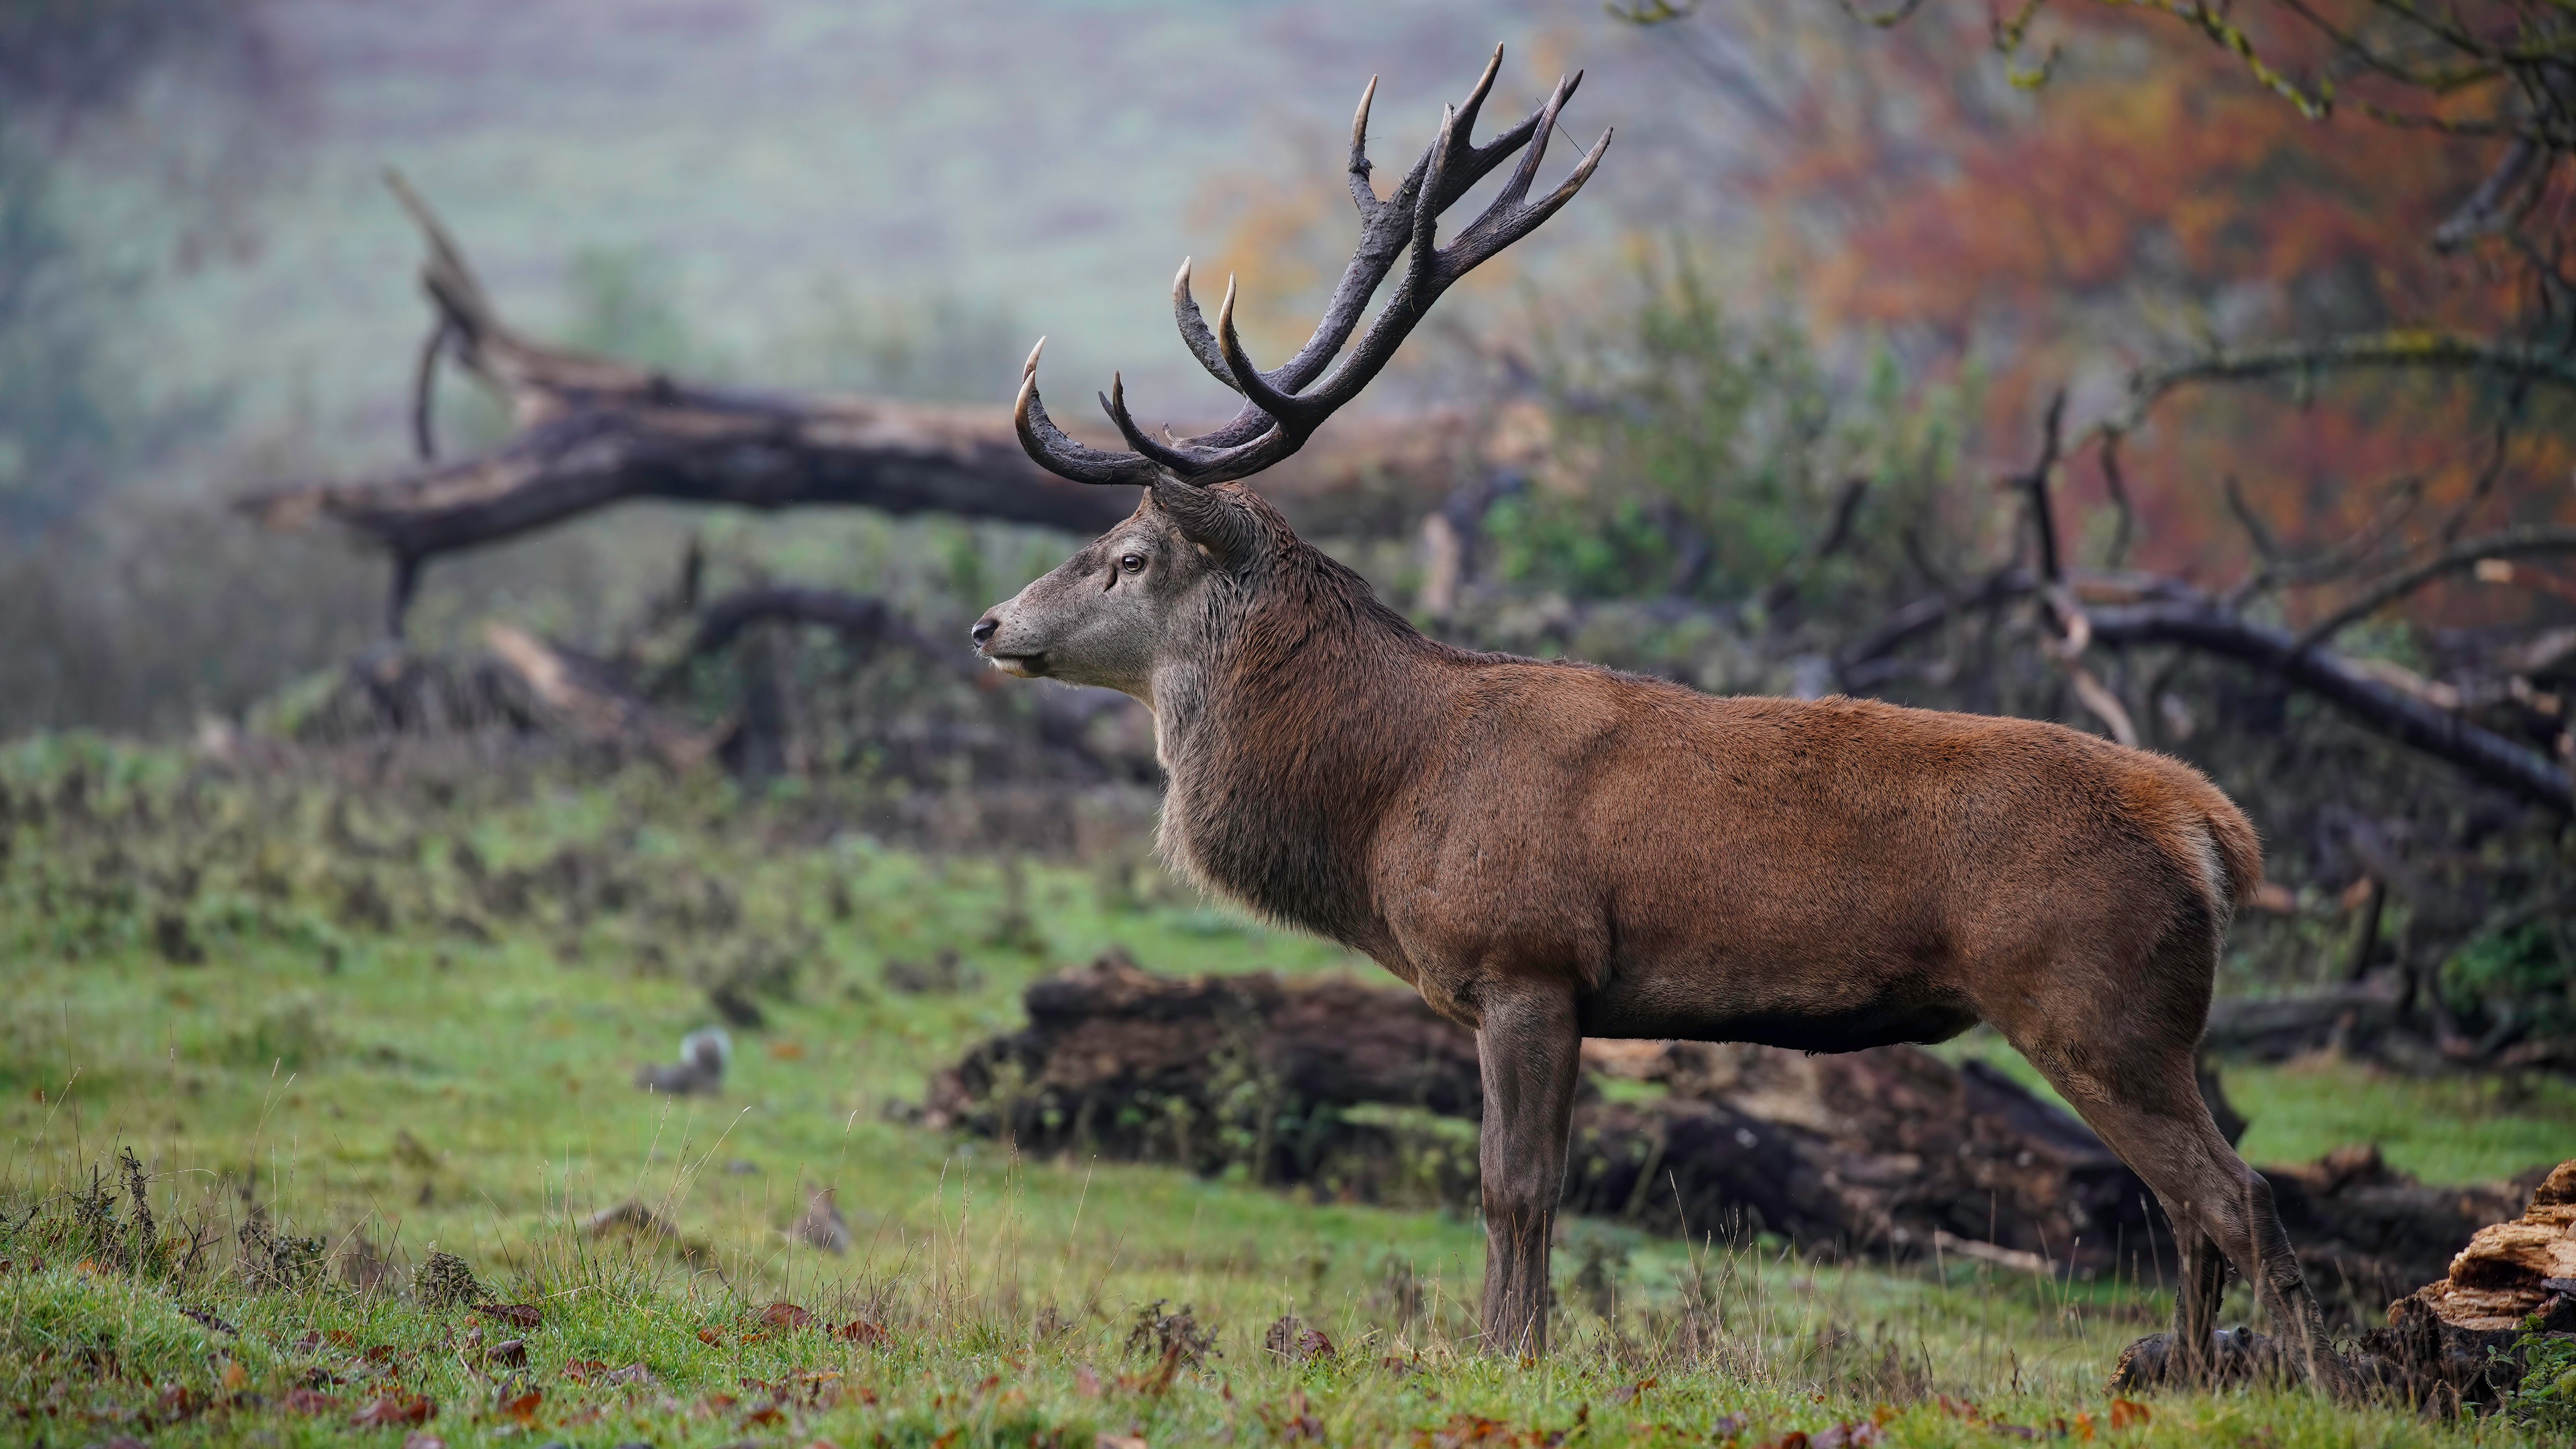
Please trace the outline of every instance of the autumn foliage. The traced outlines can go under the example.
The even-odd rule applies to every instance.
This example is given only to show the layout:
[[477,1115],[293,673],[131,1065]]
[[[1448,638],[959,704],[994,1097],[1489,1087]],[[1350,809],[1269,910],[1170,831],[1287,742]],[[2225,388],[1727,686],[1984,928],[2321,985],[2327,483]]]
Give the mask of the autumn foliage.
[[[1749,164],[1775,265],[1794,274],[1822,332],[1886,337],[1927,377],[1972,370],[1984,379],[1984,445],[1997,468],[2028,457],[2037,416],[2057,387],[2071,387],[2077,424],[2118,411],[2136,371],[2223,348],[2415,330],[2484,337],[2527,336],[2550,311],[2527,250],[2499,237],[2443,250],[2433,240],[2498,160],[2499,139],[2388,120],[2391,114],[2464,118],[2494,99],[2468,87],[2426,108],[2388,78],[2331,65],[2335,47],[2319,29],[2266,6],[2239,18],[2260,68],[2186,19],[2125,6],[2058,6],[2014,38],[2004,12],[1932,4],[1881,31],[1830,12],[1803,15],[1740,38],[1766,56],[1783,120]],[[2568,394],[2449,374],[2375,373],[2185,390],[2163,402],[2123,455],[2140,527],[2127,562],[2223,586],[2243,571],[2253,543],[2224,501],[2232,477],[2261,525],[2283,545],[2339,542],[2411,501],[2415,529],[2561,520],[2570,515]],[[2561,169],[2541,180],[2526,217],[2562,228],[2575,188]],[[2079,458],[2065,478],[2080,504],[2104,499],[2094,462]],[[2517,607],[2455,589],[2443,613]]]

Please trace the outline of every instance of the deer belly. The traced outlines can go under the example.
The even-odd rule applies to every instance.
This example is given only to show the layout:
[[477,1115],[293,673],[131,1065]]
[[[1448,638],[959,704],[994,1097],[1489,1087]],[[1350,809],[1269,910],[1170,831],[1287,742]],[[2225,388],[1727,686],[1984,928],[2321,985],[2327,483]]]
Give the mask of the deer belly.
[[1676,1000],[1622,991],[1615,982],[1580,1003],[1582,1034],[1593,1037],[1747,1043],[1813,1052],[1846,1052],[1899,1043],[1933,1043],[1948,1040],[1976,1024],[1980,1017],[1965,1001],[1929,992],[1897,993],[1864,1004],[1848,1006],[1768,1003],[1748,1009],[1717,1001]]
[[1630,957],[1613,963],[1598,987],[1584,995],[1579,1006],[1583,1032],[1591,1036],[1749,1043],[1818,1052],[1843,1052],[1902,1042],[1927,1043],[1950,1039],[1976,1023],[1980,1015],[1936,963],[1902,953],[1838,953],[1821,939],[1812,953],[1759,951],[1663,959]]

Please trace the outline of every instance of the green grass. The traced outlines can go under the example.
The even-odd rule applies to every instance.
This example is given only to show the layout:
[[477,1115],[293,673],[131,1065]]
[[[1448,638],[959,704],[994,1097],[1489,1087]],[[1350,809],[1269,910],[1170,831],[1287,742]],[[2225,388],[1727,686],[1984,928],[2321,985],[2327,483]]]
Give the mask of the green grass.
[[[1559,1351],[1538,1365],[1491,1362],[1468,1348],[1483,1242],[1467,1216],[1333,1204],[1148,1166],[1032,1159],[888,1118],[967,1042],[1015,1024],[1027,981],[1117,942],[1159,970],[1368,969],[1318,945],[1244,925],[1126,872],[927,859],[855,840],[799,845],[790,821],[688,782],[628,776],[583,789],[499,790],[416,812],[358,808],[343,835],[369,845],[394,929],[352,925],[334,906],[353,847],[314,847],[318,805],[217,789],[204,837],[164,802],[157,833],[18,821],[0,871],[0,935],[13,1004],[0,1045],[1,1208],[47,1211],[0,1243],[0,1440],[84,1444],[127,1432],[161,1445],[400,1443],[401,1431],[352,1425],[358,1407],[394,1391],[427,1395],[446,1444],[1088,1444],[1101,1433],[1164,1443],[1459,1443],[1479,1422],[1623,1443],[1714,1443],[1734,1416],[1747,1446],[1887,1411],[1888,1443],[1949,1446],[2003,1442],[1934,1396],[2042,1430],[2090,1414],[2104,1443],[2309,1445],[2521,1442],[2512,1436],[2263,1393],[2157,1399],[2149,1426],[2110,1431],[2102,1380],[2122,1343],[2162,1322],[2164,1301],[2130,1284],[2053,1285],[1951,1264],[1948,1274],[1807,1265],[1763,1247],[1728,1253],[1575,1222],[1560,1253]],[[416,1264],[434,1249],[463,1256],[497,1298],[542,1306],[516,1374],[483,1358],[501,1325],[339,1279],[255,1291],[235,1267],[231,1236],[254,1204],[285,1228]],[[2382,1091],[2348,1069],[2239,1075],[2241,1095],[2290,1140],[2341,1130],[2372,1103],[2424,1119],[2382,1135],[2468,1138],[2472,1100]],[[129,1144],[146,1164],[163,1231],[211,1234],[194,1268],[125,1272],[102,1245],[67,1236],[65,1193]],[[782,946],[722,1097],[673,1100],[636,1092],[628,1077],[708,1018],[703,981],[761,956],[745,939]],[[662,897],[578,920],[546,900],[515,916],[464,890],[455,863],[467,843],[488,877],[578,848],[612,849]],[[207,959],[174,966],[115,911],[153,916],[155,885],[111,911],[73,889],[116,869],[156,881],[163,847],[199,862],[186,912]],[[1126,1348],[1140,1309],[1189,1304],[1216,1350],[1157,1389],[1153,1356]],[[890,993],[882,965],[958,949],[982,983],[954,997]],[[843,1258],[791,1243],[784,1232],[817,1186],[834,1187],[859,1247]],[[672,1221],[690,1247],[583,1235],[580,1219],[631,1196]],[[1264,1352],[1263,1329],[1291,1312],[1340,1346],[1331,1361],[1293,1365]],[[774,1301],[889,1329],[880,1346],[755,1321]],[[101,819],[175,783],[113,756]],[[2510,1133],[2455,1152],[2484,1171],[2521,1165]],[[341,1379],[325,1412],[296,1412],[287,1396],[318,1374]],[[712,878],[732,892],[732,913],[667,909]],[[640,1386],[566,1375],[582,1363],[646,1366]],[[241,1397],[182,1418],[155,1408]]]
[[[2261,1165],[2302,1165],[2346,1145],[2376,1142],[2389,1165],[2431,1183],[2493,1182],[2512,1178],[2534,1167],[2555,1165],[2576,1151],[2576,1083],[2544,1076],[2510,1079],[2467,1077],[2426,1078],[2400,1075],[2361,1061],[2320,1057],[2276,1065],[2242,1061],[2222,1062],[2221,1077],[2228,1099],[2251,1124],[2239,1148],[2248,1161]],[[1952,1059],[1982,1057],[2049,1100],[2064,1104],[2041,1075],[1991,1029],[1981,1027],[1938,1050]]]

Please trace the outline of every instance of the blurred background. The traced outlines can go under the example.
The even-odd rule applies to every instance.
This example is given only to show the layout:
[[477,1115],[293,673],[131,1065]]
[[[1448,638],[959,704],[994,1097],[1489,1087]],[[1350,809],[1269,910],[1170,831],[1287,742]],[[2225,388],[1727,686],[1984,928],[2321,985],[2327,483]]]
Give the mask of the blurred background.
[[[634,1062],[715,1021],[747,1043],[703,1081],[794,1109],[734,1140],[785,1202],[672,1198],[724,1244],[787,1231],[814,1180],[894,1217],[948,1160],[913,1099],[978,1038],[1018,1027],[1022,986],[1116,947],[1160,971],[1365,969],[1201,903],[1155,863],[1152,722],[1124,698],[980,673],[965,627],[1132,505],[1039,475],[1011,439],[1009,405],[1037,337],[1057,418],[1100,436],[1083,395],[1120,372],[1146,426],[1214,424],[1230,401],[1173,335],[1167,289],[1185,255],[1205,304],[1234,276],[1252,354],[1275,363],[1305,337],[1356,236],[1345,162],[1352,106],[1373,74],[1376,183],[1389,188],[1501,42],[1488,134],[1583,69],[1544,177],[1615,126],[1607,161],[1571,207],[1452,291],[1368,396],[1259,487],[1426,632],[1473,646],[1589,659],[1726,693],[1843,694],[2054,720],[2191,760],[2246,805],[2273,879],[2233,936],[2210,1042],[2267,1162],[2370,1142],[2369,1169],[2502,1183],[2576,1135],[2576,891],[2567,832],[2576,664],[2576,93],[2563,4],[2127,7],[1447,0],[442,0],[0,0],[0,943],[38,1010],[9,1018],[0,1075],[31,1182],[78,1179],[91,1151],[49,1125],[75,1079],[111,1126],[362,1245],[425,1223],[461,1244],[616,1195],[510,1155],[585,1111],[643,1132]],[[271,1093],[337,1146],[288,1172],[269,1132]],[[919,1180],[852,1187],[852,1143]],[[949,1124],[1009,1135],[1010,1104],[984,1101]]]

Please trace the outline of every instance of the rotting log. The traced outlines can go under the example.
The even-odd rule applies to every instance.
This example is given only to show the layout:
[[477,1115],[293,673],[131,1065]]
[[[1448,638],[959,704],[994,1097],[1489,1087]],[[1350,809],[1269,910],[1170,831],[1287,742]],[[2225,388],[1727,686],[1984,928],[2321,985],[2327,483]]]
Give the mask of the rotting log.
[[1947,1253],[2052,1272],[2154,1274],[2154,1258],[2171,1252],[2144,1186],[2081,1122],[1980,1061],[1957,1067],[1918,1047],[1892,1046],[1829,1056],[1734,1044],[1588,1042],[1585,1060],[1597,1075],[1662,1085],[1668,1095],[1631,1106],[1599,1101],[1579,1107],[1566,1201],[1577,1209],[1693,1236],[1767,1229],[1816,1250],[1911,1259]]
[[[2159,1279],[2173,1268],[2170,1236],[2144,1185],[2080,1120],[1980,1061],[1955,1066],[1915,1046],[1820,1056],[1745,1045],[1587,1041],[1564,1202],[1573,1211],[1694,1238],[1774,1233],[1813,1253],[1920,1259],[1951,1255],[2023,1272]],[[1242,1167],[1260,1181],[1350,1200],[1473,1203],[1481,1090],[1473,1033],[1433,1012],[1415,993],[1336,977],[1292,981],[1267,974],[1164,977],[1117,952],[1029,987],[1027,1028],[988,1039],[933,1079],[923,1118],[931,1125],[1012,1140],[1020,1150],[1173,1162],[1207,1174]],[[2357,1147],[2304,1166],[2264,1170],[2313,1287],[2344,1322],[2369,1321],[2394,1294],[2439,1273],[2469,1235],[2522,1200],[2516,1188],[2424,1186]]]

